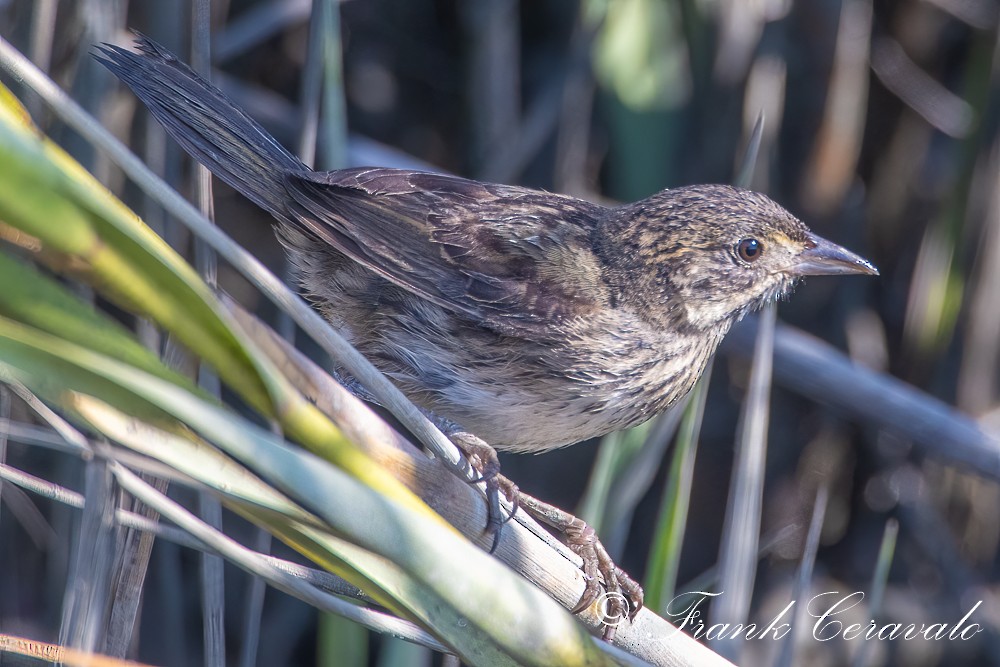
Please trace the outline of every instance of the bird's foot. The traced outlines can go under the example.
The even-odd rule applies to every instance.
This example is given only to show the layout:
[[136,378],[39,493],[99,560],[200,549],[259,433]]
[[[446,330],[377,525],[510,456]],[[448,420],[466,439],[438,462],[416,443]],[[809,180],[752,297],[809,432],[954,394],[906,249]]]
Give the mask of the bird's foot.
[[[471,482],[475,484],[484,483],[488,504],[488,515],[486,534],[493,537],[490,553],[494,552],[498,546],[503,524],[510,520],[517,510],[520,494],[517,486],[507,478],[500,474],[500,463],[495,449],[478,437],[465,431],[457,431],[447,434],[456,446],[463,451],[472,467],[480,476]],[[499,498],[501,491],[513,506],[510,513],[505,516]]]
[[[519,507],[523,507],[528,514],[564,535],[567,546],[582,559],[586,585],[580,600],[572,610],[574,614],[582,612],[595,603],[601,604],[597,613],[603,624],[603,638],[612,642],[618,625],[627,618],[632,621],[643,604],[643,588],[615,564],[593,529],[585,522],[571,514],[519,491],[517,486],[501,474],[499,460],[495,449],[478,437],[459,428],[451,428],[444,430],[454,444],[461,449],[479,475],[472,483],[485,483],[488,506],[487,535],[494,535],[490,554],[497,548],[503,524],[512,518]],[[505,514],[499,500],[500,492],[510,501],[512,508],[509,514]]]
[[[545,503],[525,494],[520,494],[520,505],[527,513],[565,535],[566,544],[583,559],[583,569],[586,579],[586,587],[577,605],[571,610],[578,614],[598,601],[601,606],[596,612],[603,622],[603,638],[609,642],[613,640],[619,624],[627,618],[631,621],[642,607],[644,594],[641,586],[613,562],[607,551],[599,540],[594,529],[581,519],[552,505]],[[604,582],[604,591],[600,587],[599,576]]]

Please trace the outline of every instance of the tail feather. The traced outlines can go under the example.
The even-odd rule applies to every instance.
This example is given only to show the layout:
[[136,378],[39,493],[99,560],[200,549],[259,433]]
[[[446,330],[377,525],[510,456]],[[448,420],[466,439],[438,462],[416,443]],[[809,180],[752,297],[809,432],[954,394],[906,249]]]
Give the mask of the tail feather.
[[268,132],[238,108],[218,89],[154,41],[140,35],[136,39],[138,53],[108,44],[99,47],[95,57],[127,85],[180,145],[219,178],[280,219],[290,221],[285,204],[289,199],[283,185],[285,173],[308,170],[305,165],[276,141]]

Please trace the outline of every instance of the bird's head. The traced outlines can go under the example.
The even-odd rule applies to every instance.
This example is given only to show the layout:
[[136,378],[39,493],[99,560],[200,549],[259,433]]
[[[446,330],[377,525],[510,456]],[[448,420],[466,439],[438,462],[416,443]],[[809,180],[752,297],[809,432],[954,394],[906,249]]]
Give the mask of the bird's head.
[[800,221],[765,195],[724,185],[700,185],[663,191],[639,202],[614,209],[602,229],[605,250],[613,249],[614,257],[606,257],[623,289],[623,301],[631,300],[638,306],[648,308],[650,317],[675,326],[683,324],[702,330],[730,324],[754,308],[787,295],[798,278],[809,275],[856,274],[878,275],[877,269],[863,258],[814,234]]

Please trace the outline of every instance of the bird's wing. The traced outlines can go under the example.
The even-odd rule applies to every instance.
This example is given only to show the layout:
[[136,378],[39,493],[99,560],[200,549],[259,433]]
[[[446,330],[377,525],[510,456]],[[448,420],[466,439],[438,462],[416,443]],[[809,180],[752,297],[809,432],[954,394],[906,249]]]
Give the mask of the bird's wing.
[[515,187],[480,183],[456,177],[394,169],[354,169],[335,172],[290,173],[285,184],[297,203],[292,211],[299,224],[341,252],[394,283],[422,297],[504,333],[543,332],[550,325],[566,319],[591,315],[610,301],[608,286],[602,280],[600,265],[591,248],[590,235],[604,207],[576,199]]

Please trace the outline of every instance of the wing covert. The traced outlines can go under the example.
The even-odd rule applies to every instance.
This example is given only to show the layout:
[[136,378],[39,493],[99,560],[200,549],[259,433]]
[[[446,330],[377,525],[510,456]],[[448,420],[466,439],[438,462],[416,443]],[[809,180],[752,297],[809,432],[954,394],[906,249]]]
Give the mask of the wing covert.
[[303,228],[386,279],[418,295],[504,333],[527,333],[568,318],[587,316],[609,302],[608,286],[603,282],[598,259],[591,250],[590,234],[606,208],[586,201],[512,186],[493,185],[439,174],[389,169],[355,169],[330,172],[290,173],[285,185],[297,203],[291,213]]

